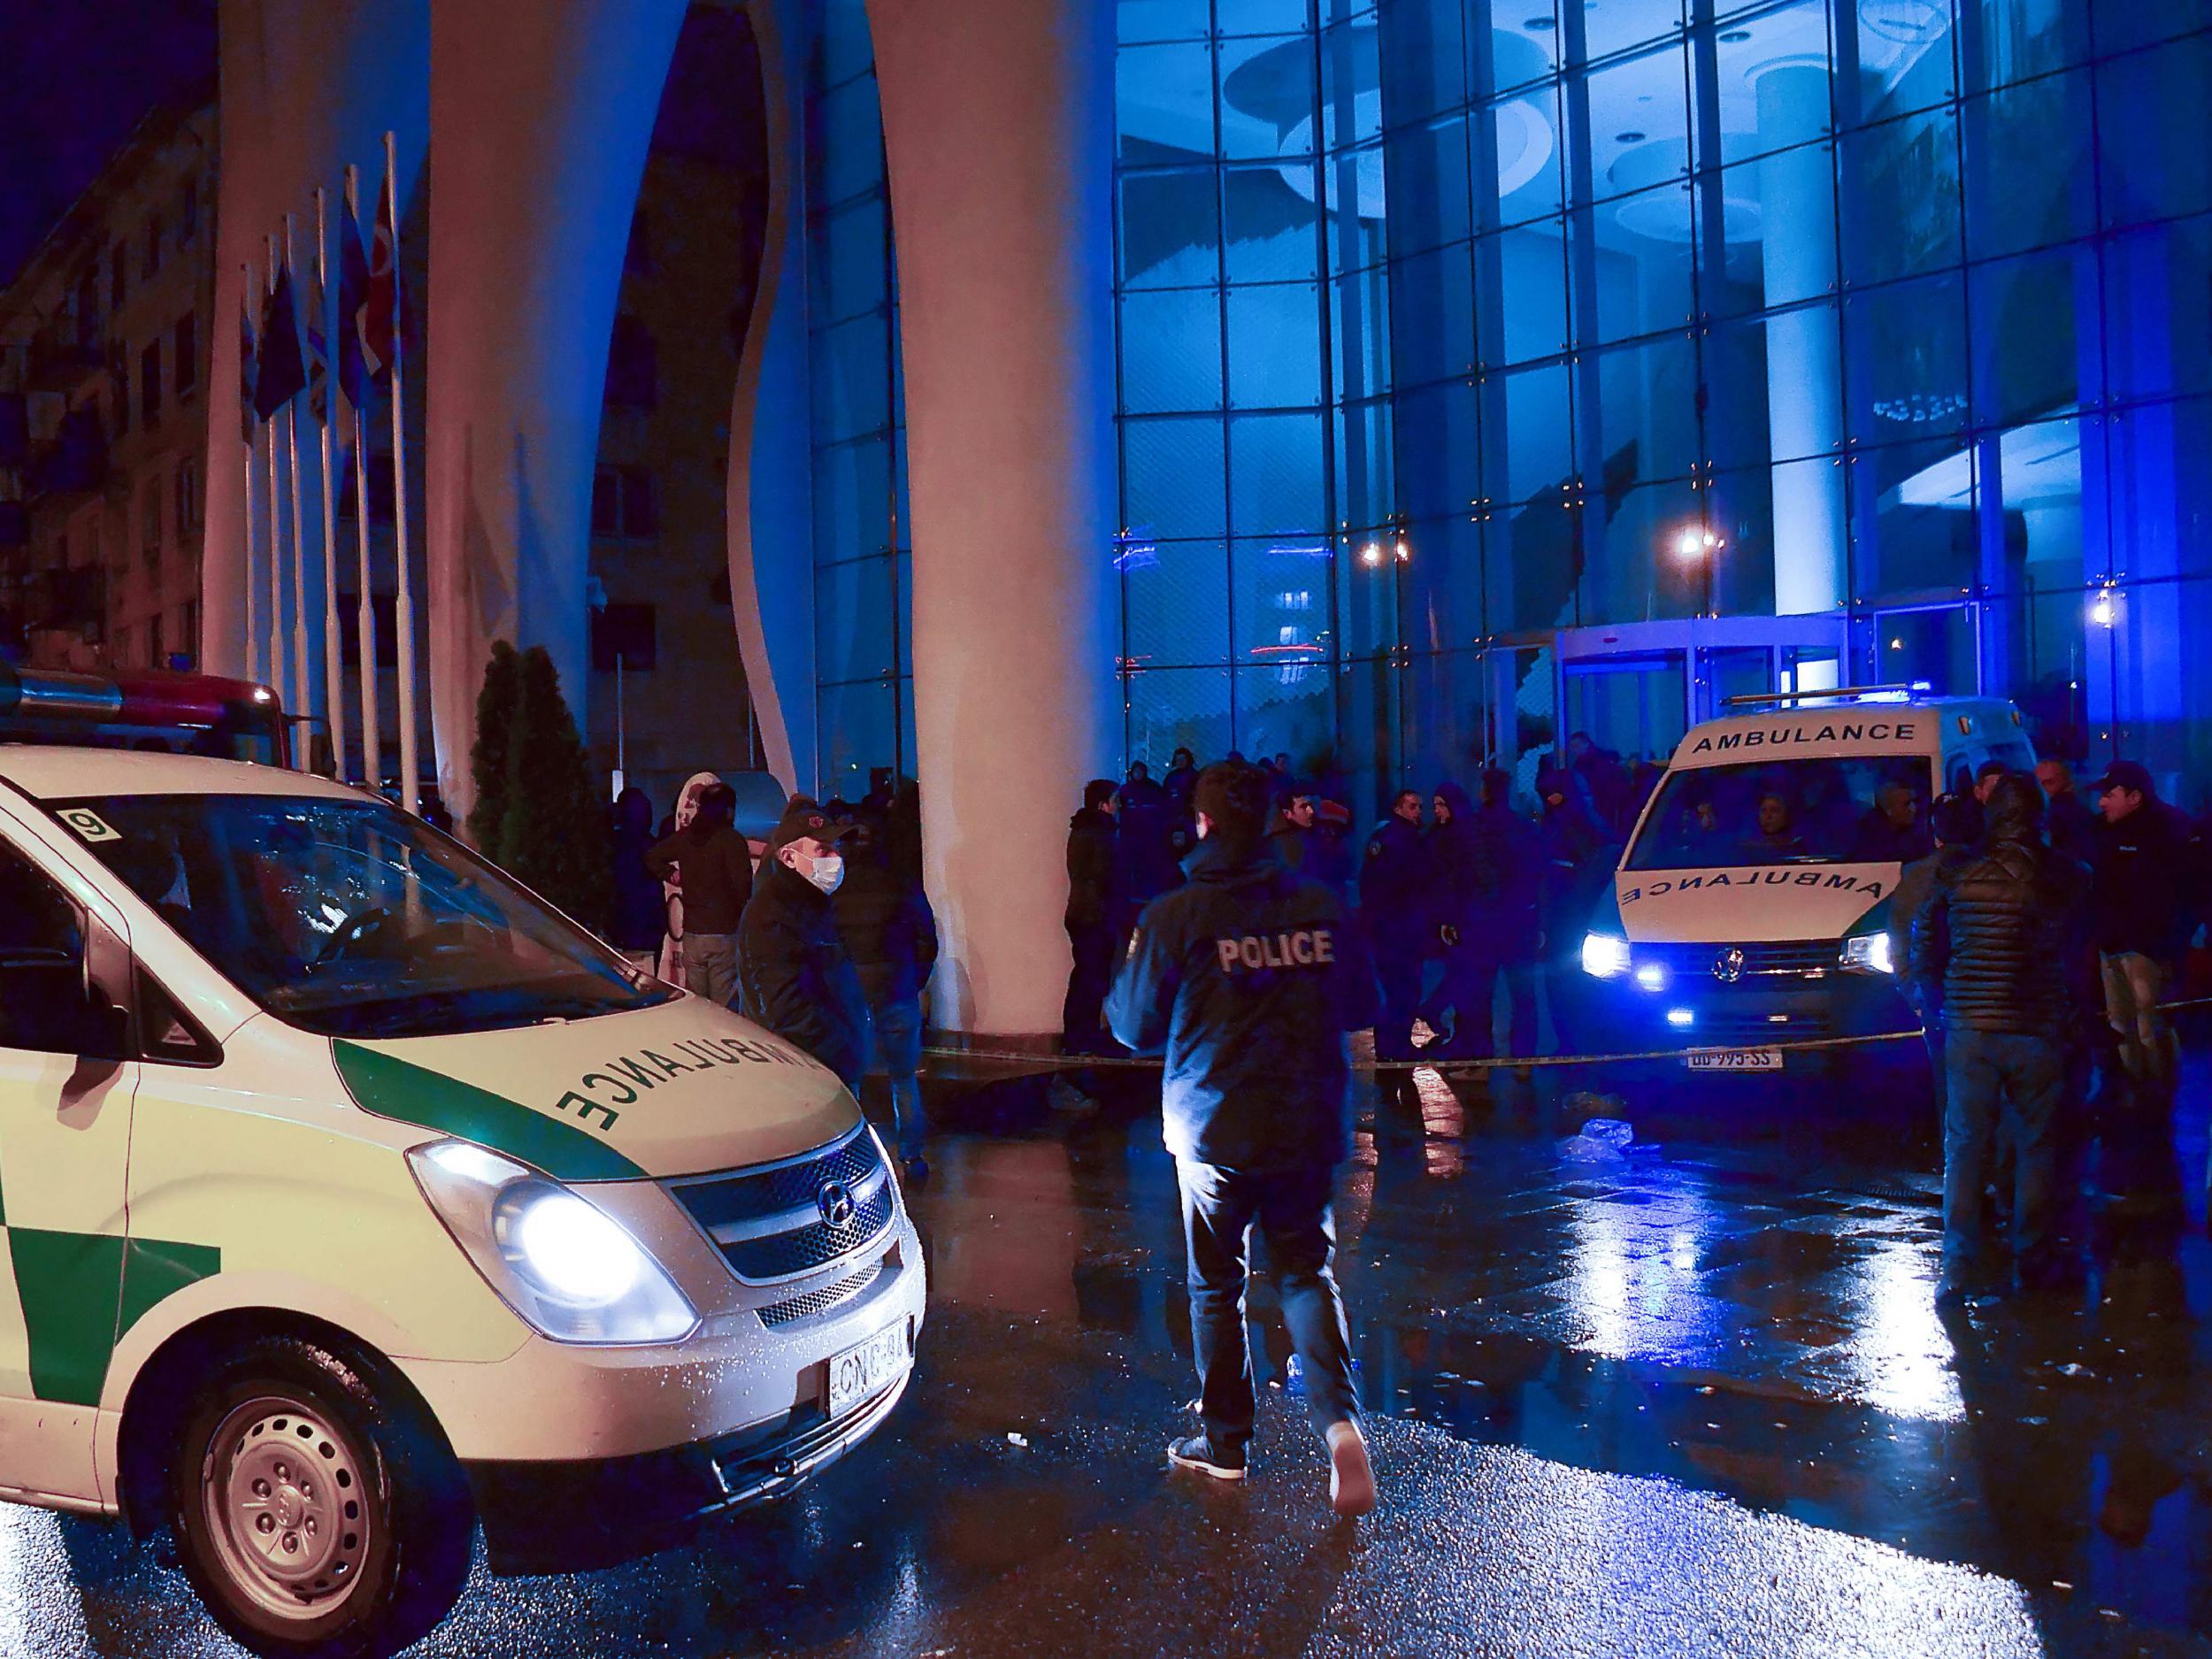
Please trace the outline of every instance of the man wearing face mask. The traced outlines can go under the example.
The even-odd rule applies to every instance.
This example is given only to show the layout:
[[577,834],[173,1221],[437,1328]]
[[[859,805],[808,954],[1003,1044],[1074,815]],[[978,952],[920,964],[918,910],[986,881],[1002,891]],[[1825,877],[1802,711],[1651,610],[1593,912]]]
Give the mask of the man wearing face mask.
[[810,798],[795,795],[773,832],[739,928],[738,1013],[810,1053],[856,1091],[865,1058],[865,1009],[859,981],[835,926],[830,897],[842,883],[844,866],[838,847],[851,826],[830,818]]

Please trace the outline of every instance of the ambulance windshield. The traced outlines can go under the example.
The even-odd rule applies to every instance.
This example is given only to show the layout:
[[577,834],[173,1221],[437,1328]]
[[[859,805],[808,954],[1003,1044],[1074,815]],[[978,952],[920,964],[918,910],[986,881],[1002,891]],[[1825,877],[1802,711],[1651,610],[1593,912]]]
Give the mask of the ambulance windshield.
[[1781,864],[1904,863],[1933,850],[1926,822],[1931,772],[1926,757],[1793,758],[1674,772],[1665,780],[1627,857],[1624,869],[1651,871]]
[[675,995],[464,848],[416,819],[380,803],[257,795],[166,795],[52,803],[58,818],[231,981],[285,1021],[326,1035],[397,1037],[505,1028],[642,1008]]

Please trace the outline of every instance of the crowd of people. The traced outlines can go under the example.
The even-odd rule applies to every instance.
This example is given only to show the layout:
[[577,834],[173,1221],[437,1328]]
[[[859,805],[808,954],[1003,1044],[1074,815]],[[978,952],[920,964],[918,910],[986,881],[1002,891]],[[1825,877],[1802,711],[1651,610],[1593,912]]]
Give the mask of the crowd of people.
[[[1508,1054],[1538,1054],[1546,1007],[1556,1046],[1573,1045],[1582,922],[1612,872],[1622,844],[1661,775],[1655,764],[1629,766],[1579,733],[1535,778],[1541,810],[1529,817],[1515,807],[1512,774],[1493,768],[1479,774],[1477,795],[1446,779],[1431,794],[1405,790],[1362,845],[1340,780],[1300,778],[1281,754],[1251,767],[1271,805],[1266,840],[1279,863],[1356,903],[1380,984],[1376,1051],[1383,1061],[1415,1059],[1417,1023],[1433,1036],[1417,1053],[1425,1061],[1491,1058],[1498,1052],[1494,1010],[1503,987]],[[1100,1013],[1124,945],[1146,903],[1182,881],[1181,863],[1194,844],[1196,764],[1189,749],[1178,749],[1164,780],[1137,762],[1122,782],[1094,779],[1069,826],[1067,927],[1074,959],[1064,1017],[1064,1044],[1073,1054],[1116,1052]],[[1233,751],[1225,764],[1248,764]]]
[[675,809],[655,833],[650,802],[638,788],[626,788],[613,807],[617,901],[612,941],[635,965],[733,1009],[819,1060],[856,1092],[872,1064],[888,1077],[899,1156],[910,1183],[926,1179],[926,1120],[918,1079],[923,1030],[922,995],[939,951],[936,924],[921,880],[918,810],[911,788],[873,793],[856,805],[795,795],[759,850],[734,826],[735,791],[712,773],[701,772],[685,783]]

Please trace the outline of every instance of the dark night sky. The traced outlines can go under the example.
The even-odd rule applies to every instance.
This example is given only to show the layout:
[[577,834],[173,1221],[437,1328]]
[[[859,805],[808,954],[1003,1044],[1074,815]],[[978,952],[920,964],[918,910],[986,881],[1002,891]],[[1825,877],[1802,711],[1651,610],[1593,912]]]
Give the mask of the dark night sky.
[[0,285],[12,279],[23,260],[148,111],[165,100],[182,98],[215,76],[218,0],[0,0]]

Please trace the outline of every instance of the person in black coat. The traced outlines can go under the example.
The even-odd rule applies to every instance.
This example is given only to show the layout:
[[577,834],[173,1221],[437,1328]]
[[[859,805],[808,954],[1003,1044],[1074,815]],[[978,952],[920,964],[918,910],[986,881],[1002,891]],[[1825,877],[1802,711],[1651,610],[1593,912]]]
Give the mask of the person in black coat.
[[1425,959],[1432,955],[1435,936],[1431,887],[1432,864],[1422,834],[1422,799],[1417,791],[1402,790],[1394,797],[1390,814],[1368,839],[1360,879],[1361,918],[1377,965],[1382,1007],[1375,1026],[1378,1060],[1405,1061],[1413,1057],[1412,1026],[1418,1010]]
[[1453,1034],[1453,1052],[1479,1058],[1494,1057],[1493,1013],[1497,985],[1502,979],[1508,995],[1509,1054],[1519,1058],[1535,1055],[1539,1042],[1538,964],[1540,959],[1541,895],[1545,861],[1536,826],[1512,810],[1512,774],[1494,767],[1483,772],[1483,803],[1471,817],[1475,884],[1471,903],[1471,949],[1467,956],[1467,981],[1459,995],[1463,1005]]
[[1942,868],[1912,917],[1908,973],[1916,998],[1939,1001],[1945,1033],[1947,1101],[1944,1139],[1943,1253],[1939,1300],[1962,1301],[1984,1283],[1984,1192],[1993,1168],[2001,1121],[2014,1158],[2013,1240],[2016,1273],[2024,1284],[2045,1282],[2055,1271],[2057,1150],[2089,940],[2087,874],[2078,863],[2053,853],[2042,834],[2043,797],[2032,779],[2016,772],[1997,780],[1984,803],[1986,835],[1971,855]]
[[614,920],[610,941],[636,965],[649,972],[655,968],[668,920],[663,883],[645,868],[645,858],[655,841],[650,799],[642,789],[632,785],[622,791],[614,806]]
[[844,880],[844,863],[838,848],[849,827],[831,819],[810,798],[795,795],[773,832],[738,929],[737,1012],[810,1054],[856,1092],[866,1059],[866,1009],[861,987],[835,924],[831,900]]
[[1580,950],[1596,907],[1617,862],[1611,842],[1590,809],[1577,776],[1563,769],[1548,768],[1539,773],[1537,789],[1543,806],[1539,834],[1545,870],[1540,886],[1540,937],[1549,1011],[1558,1052],[1576,1052],[1583,1034],[1585,984]]
[[[1494,884],[1494,873],[1486,867],[1486,847],[1477,833],[1473,802],[1461,787],[1448,780],[1438,783],[1432,798],[1432,824],[1424,841],[1430,863],[1432,918],[1437,933],[1435,949],[1443,966],[1436,989],[1423,1005],[1422,1018],[1439,1036],[1434,1051],[1461,1052],[1463,1038],[1471,1040],[1478,1025],[1487,1033],[1490,1010],[1487,1003],[1477,1013],[1479,902],[1482,894]],[[1486,1041],[1471,1046],[1486,1048]]]
[[1347,1034],[1373,1019],[1373,979],[1344,903],[1326,887],[1288,872],[1264,842],[1269,787],[1254,767],[1217,765],[1202,775],[1194,798],[1201,844],[1189,863],[1190,882],[1146,908],[1109,1002],[1113,1033],[1134,1051],[1165,1054],[1163,1100],[1166,1147],[1176,1158],[1187,1245],[1192,1331],[1203,1430],[1168,1447],[1171,1464],[1233,1482],[1243,1480],[1256,1410],[1244,1306],[1252,1230],[1265,1233],[1271,1278],[1305,1371],[1308,1407],[1331,1452],[1333,1508],[1352,1516],[1373,1508],[1376,1489],[1362,1433],[1346,1317],[1333,1271],[1334,1175],[1352,1145]]
[[1118,791],[1110,780],[1100,779],[1087,784],[1083,808],[1071,817],[1066,850],[1069,894],[1064,920],[1071,942],[1072,964],[1064,1004],[1063,1048],[1071,1054],[1099,1054],[1105,1050],[1102,1007],[1125,932],[1126,904],[1123,882],[1125,867],[1119,844]]
[[1275,804],[1266,839],[1278,858],[1287,870],[1309,879],[1319,879],[1317,871],[1307,869],[1310,860],[1311,839],[1317,820],[1317,802],[1310,787],[1286,780],[1274,786]]
[[881,1065],[888,1079],[899,1154],[910,1183],[927,1179],[924,1151],[927,1125],[918,1079],[923,1029],[922,995],[938,955],[939,941],[934,916],[920,881],[906,879],[894,865],[885,836],[876,824],[864,816],[846,844],[846,876],[833,896],[833,915],[856,973],[868,1011],[872,1061]]

